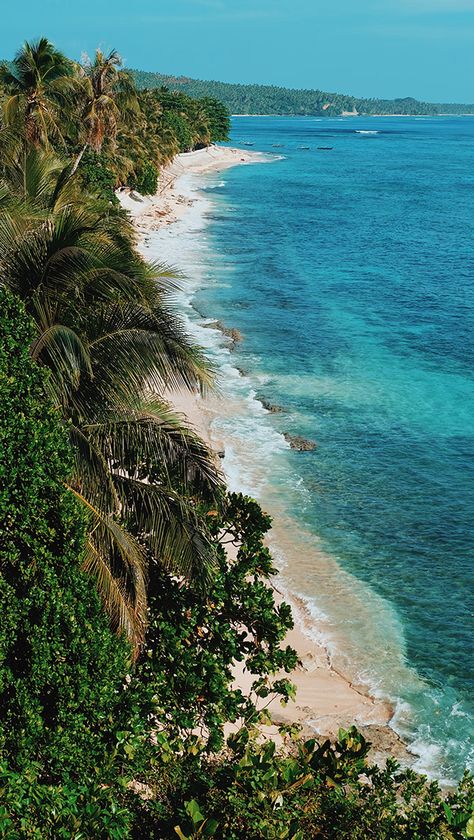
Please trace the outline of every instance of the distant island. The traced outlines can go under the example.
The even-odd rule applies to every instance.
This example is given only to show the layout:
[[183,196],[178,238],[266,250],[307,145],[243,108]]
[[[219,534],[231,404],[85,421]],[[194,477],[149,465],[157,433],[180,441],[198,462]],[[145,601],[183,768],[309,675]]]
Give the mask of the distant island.
[[209,80],[198,80],[183,76],[175,76],[137,70],[130,70],[139,89],[150,89],[164,87],[169,89],[183,92],[193,98],[213,97],[223,102],[233,115],[313,115],[322,116],[359,115],[363,116],[396,114],[408,115],[474,114],[474,104],[431,103],[423,102],[411,97],[388,99],[370,98],[366,99],[338,93],[331,93],[316,89],[293,89],[275,86],[255,84],[235,84]]

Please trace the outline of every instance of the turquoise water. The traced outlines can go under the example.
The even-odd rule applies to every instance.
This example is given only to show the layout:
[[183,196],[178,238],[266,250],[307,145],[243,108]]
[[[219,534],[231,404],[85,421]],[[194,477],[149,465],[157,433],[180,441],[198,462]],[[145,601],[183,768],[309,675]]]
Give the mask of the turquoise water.
[[[253,143],[253,149],[285,157],[268,165],[244,166],[223,172],[208,183],[207,280],[193,301],[200,314],[239,329],[245,338],[225,361],[223,390],[246,404],[236,428],[231,410],[216,426],[226,444],[225,466],[234,479],[286,518],[275,538],[286,575],[317,617],[325,620],[333,654],[345,669],[397,704],[394,727],[412,742],[421,767],[443,778],[457,778],[465,766],[473,766],[474,676],[473,672],[474,436],[474,118],[391,119],[236,118],[233,123],[232,144]],[[304,435],[317,443],[315,451],[301,453],[287,448],[282,432]],[[280,414],[267,414],[255,400],[255,395],[283,408]],[[246,375],[238,380],[233,365]]]

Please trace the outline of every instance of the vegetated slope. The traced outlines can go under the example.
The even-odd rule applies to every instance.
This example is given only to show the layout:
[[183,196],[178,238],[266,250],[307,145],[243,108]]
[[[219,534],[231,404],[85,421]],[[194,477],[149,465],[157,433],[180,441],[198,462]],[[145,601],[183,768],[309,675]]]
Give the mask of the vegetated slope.
[[440,114],[459,115],[474,114],[474,104],[447,103],[441,103],[436,106]]
[[211,96],[223,102],[233,114],[323,115],[330,116],[356,112],[362,115],[389,114],[400,114],[407,115],[449,113],[474,113],[474,105],[463,105],[437,104],[422,102],[410,97],[391,100],[374,98],[364,99],[337,93],[330,93],[316,89],[292,89],[274,86],[253,84],[233,84],[216,81],[198,80],[182,76],[179,77],[137,70],[132,71],[138,88],[153,88],[165,86],[172,90],[179,90],[194,98]]

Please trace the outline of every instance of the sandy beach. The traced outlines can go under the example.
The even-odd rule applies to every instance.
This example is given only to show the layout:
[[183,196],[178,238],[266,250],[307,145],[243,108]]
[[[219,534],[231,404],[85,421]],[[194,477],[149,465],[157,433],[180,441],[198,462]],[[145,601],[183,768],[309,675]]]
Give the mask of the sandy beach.
[[[299,655],[300,665],[291,677],[297,688],[296,701],[283,708],[278,701],[269,706],[275,722],[299,723],[308,734],[335,737],[339,729],[355,724],[373,744],[373,760],[380,761],[388,754],[394,755],[405,764],[410,762],[410,753],[389,724],[394,710],[387,704],[370,696],[362,687],[354,685],[333,667],[327,649],[309,634],[310,627],[314,631],[314,620],[306,610],[305,605],[289,592],[283,592],[280,578],[275,585],[277,599],[288,601],[294,609],[295,627],[288,635],[286,642],[295,648]],[[206,149],[179,155],[161,172],[157,195],[145,198],[125,189],[118,193],[121,203],[132,215],[140,241],[141,250],[146,255],[147,243],[154,232],[181,219],[194,203],[186,190],[180,192],[180,179],[187,175],[203,175],[238,165],[250,165],[264,161],[265,157],[256,152],[214,146]],[[211,427],[212,419],[219,414],[219,398],[215,394],[204,400],[186,393],[173,394],[168,397],[175,408],[215,451],[222,449],[222,442],[214,438]],[[244,690],[248,691],[253,679],[251,674],[236,669],[235,682]],[[269,728],[267,734],[274,735],[276,730]]]

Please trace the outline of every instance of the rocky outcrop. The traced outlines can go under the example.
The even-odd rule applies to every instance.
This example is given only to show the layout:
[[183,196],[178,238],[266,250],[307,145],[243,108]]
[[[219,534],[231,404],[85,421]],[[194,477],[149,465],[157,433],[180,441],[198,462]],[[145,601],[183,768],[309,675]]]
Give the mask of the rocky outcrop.
[[292,433],[285,432],[284,436],[287,441],[292,449],[299,451],[311,451],[315,449],[317,445],[315,442],[303,437],[304,436],[290,434]]

